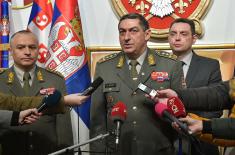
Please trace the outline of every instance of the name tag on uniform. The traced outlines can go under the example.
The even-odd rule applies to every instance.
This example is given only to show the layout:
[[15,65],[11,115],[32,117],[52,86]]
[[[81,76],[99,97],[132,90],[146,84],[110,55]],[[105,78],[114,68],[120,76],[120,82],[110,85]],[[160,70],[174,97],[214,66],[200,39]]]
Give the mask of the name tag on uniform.
[[115,83],[106,83],[105,86],[105,88],[112,88],[117,86],[117,84]]

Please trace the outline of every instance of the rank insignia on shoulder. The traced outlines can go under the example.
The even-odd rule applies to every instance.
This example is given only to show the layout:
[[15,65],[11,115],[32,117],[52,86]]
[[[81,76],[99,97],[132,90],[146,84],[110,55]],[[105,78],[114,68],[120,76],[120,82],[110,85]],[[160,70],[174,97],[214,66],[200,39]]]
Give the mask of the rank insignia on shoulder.
[[0,68],[0,74],[4,72],[6,69],[2,68]]
[[101,58],[98,62],[99,63],[101,63],[112,59],[116,57],[118,53],[114,53],[109,55],[108,55]]
[[177,59],[177,56],[171,53],[163,51],[157,51],[156,53],[160,56],[168,58],[175,60]]
[[52,70],[48,68],[46,68],[47,71],[55,74],[63,78],[65,77],[59,72],[55,70]]

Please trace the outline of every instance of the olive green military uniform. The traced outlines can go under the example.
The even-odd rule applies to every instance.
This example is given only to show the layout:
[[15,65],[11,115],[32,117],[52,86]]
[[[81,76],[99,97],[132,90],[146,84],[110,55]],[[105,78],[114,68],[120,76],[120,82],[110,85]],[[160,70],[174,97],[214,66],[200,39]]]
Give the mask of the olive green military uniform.
[[[62,148],[72,145],[73,143],[72,131],[70,114],[69,110],[64,114],[54,114],[42,116],[38,121],[32,124],[22,126],[12,127],[2,136],[2,140],[3,154],[12,154],[10,155],[19,154],[27,154],[38,155],[47,154],[55,151]],[[63,94],[66,92],[65,82],[63,77],[51,71],[38,67],[36,67],[35,71],[35,75],[33,80],[29,92],[29,96],[40,96],[40,90],[44,88],[55,88]],[[6,70],[0,74],[0,92],[5,93],[12,95],[19,96],[25,96],[24,91],[14,70],[14,67]],[[27,105],[27,102],[22,105]]]
[[[90,133],[91,138],[116,128],[114,124],[110,119],[110,112],[113,107],[118,101],[122,101],[127,107],[127,119],[123,124],[121,129],[120,146],[116,154],[127,155],[174,155],[174,149],[172,143],[175,138],[176,134],[172,127],[155,114],[153,101],[145,97],[145,94],[141,91],[137,89],[139,83],[142,83],[156,90],[160,89],[173,88],[171,89],[181,88],[182,83],[182,72],[181,63],[173,59],[173,55],[163,52],[156,52],[148,49],[146,56],[139,73],[137,82],[135,82],[131,79],[129,67],[126,61],[124,51],[114,55],[111,55],[100,60],[97,65],[95,75],[95,79],[99,76],[103,78],[104,82],[93,94],[92,97]],[[91,151],[108,151],[112,152],[114,147],[113,145],[114,140],[107,137],[106,141],[98,141],[91,144]]]

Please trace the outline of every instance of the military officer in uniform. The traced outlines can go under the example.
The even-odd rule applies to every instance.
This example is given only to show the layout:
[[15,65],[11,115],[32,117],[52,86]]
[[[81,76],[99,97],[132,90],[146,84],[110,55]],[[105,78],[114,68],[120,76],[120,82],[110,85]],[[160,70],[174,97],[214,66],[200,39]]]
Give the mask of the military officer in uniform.
[[[55,88],[64,94],[66,93],[65,82],[63,76],[49,70],[44,69],[37,66],[36,63],[38,56],[38,40],[36,36],[31,32],[26,30],[22,30],[14,34],[11,38],[10,44],[12,55],[14,61],[14,65],[10,68],[0,73],[0,90],[1,92],[17,96],[36,96],[40,95],[40,90],[44,88]],[[70,113],[68,108],[66,114],[48,115],[42,116],[39,121],[34,124],[10,128],[8,132],[3,135],[2,138],[3,154],[24,154],[43,155],[71,145],[73,144],[72,129],[71,124]],[[19,139],[22,139],[21,143],[17,143]]]
[[154,109],[154,102],[151,100],[146,98],[144,93],[138,90],[138,84],[142,83],[154,89],[175,88],[182,88],[182,72],[181,63],[174,59],[174,55],[164,52],[158,52],[150,50],[147,46],[147,42],[150,38],[151,32],[148,23],[144,17],[136,13],[132,13],[123,16],[120,20],[118,25],[119,35],[119,40],[122,48],[122,52],[104,57],[97,64],[95,74],[95,78],[101,76],[105,82],[93,93],[92,97],[90,129],[90,137],[92,138],[102,133],[105,133],[115,128],[115,124],[110,120],[110,113],[113,107],[118,101],[122,101],[127,107],[127,119],[123,124],[121,130],[120,142],[118,150],[115,150],[113,145],[114,141],[108,138],[104,141],[98,141],[90,144],[90,151],[112,153],[110,154],[133,155],[142,155],[146,154],[151,155],[171,155],[175,153],[174,148],[172,144],[176,134],[169,124],[168,124],[155,114]]

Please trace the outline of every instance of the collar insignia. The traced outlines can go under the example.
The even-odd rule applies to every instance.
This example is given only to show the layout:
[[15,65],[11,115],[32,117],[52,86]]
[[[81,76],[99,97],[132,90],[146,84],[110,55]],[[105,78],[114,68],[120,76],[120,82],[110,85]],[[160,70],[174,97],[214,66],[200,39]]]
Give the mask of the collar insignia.
[[9,72],[8,74],[8,78],[7,83],[9,84],[13,83],[14,79],[14,73],[13,72]]
[[156,64],[155,59],[153,55],[154,54],[149,54],[148,57],[148,63],[151,67],[152,66]]
[[40,70],[37,72],[37,77],[38,81],[43,82],[44,81],[43,76]]
[[123,67],[124,63],[124,56],[121,56],[119,59],[117,66],[117,68],[119,68]]

